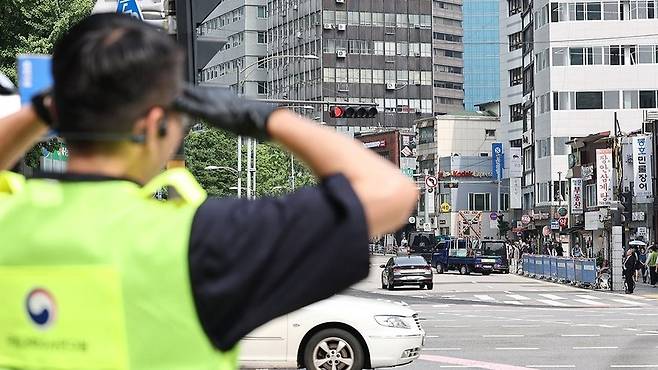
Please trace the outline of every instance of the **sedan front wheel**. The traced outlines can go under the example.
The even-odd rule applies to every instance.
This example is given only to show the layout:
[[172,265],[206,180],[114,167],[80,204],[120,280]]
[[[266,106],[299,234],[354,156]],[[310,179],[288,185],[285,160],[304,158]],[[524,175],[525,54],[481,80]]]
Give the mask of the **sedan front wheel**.
[[364,365],[364,351],[359,341],[353,335],[346,331],[341,329],[324,329],[312,336],[305,347],[304,354],[304,366],[309,370],[362,370]]

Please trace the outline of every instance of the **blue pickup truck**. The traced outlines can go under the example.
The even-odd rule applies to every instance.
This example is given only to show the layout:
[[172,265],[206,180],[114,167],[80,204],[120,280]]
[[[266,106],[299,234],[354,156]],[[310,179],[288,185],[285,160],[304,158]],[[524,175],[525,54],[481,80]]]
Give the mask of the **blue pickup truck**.
[[436,270],[440,274],[446,271],[455,270],[464,275],[474,272],[486,275],[496,271],[503,272],[508,268],[502,256],[497,253],[501,245],[504,251],[504,242],[500,241],[483,240],[447,239],[438,243],[432,257],[431,264]]

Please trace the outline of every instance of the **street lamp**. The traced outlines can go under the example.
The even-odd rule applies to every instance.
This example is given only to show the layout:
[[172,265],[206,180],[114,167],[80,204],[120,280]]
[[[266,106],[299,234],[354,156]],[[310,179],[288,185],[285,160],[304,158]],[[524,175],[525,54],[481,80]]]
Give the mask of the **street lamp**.
[[214,171],[225,170],[231,172],[235,174],[237,178],[237,187],[232,187],[230,188],[231,190],[236,189],[238,198],[241,198],[242,183],[241,182],[241,171],[233,168],[232,167],[208,165],[204,169],[204,170],[209,171]]

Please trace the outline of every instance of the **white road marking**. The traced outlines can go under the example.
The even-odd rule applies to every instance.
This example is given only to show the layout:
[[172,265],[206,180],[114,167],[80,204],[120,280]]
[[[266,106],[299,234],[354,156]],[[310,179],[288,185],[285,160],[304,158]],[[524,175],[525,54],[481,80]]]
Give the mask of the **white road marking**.
[[658,333],[637,333],[636,336],[658,336]]
[[605,306],[607,305],[599,301],[596,301],[588,299],[575,299],[575,301],[589,305],[596,306]]
[[478,299],[484,301],[494,301],[496,300],[488,295],[473,295]]
[[504,301],[503,303],[507,304],[518,305],[522,305],[524,304],[518,301]]
[[422,351],[458,351],[462,349],[462,348],[455,347],[453,348],[422,348]]
[[539,350],[539,348],[535,347],[496,347],[495,350]]
[[562,300],[567,299],[556,295],[550,294],[537,294],[540,296],[553,300]]
[[630,331],[639,331],[639,329],[631,328],[626,328],[623,330]]
[[497,335],[494,334],[490,335],[482,335],[483,338],[509,338],[520,337],[524,337],[524,335],[520,334],[499,334]]
[[636,365],[632,365],[628,364],[629,365],[610,365],[611,368],[658,368],[658,364],[649,365],[649,364]]
[[601,321],[634,321],[635,319],[618,318],[613,318],[609,319],[601,319]]
[[[640,306],[646,306],[646,303],[636,301],[632,301],[624,299],[612,299],[612,301],[629,305]],[[652,314],[639,314],[631,313],[628,315],[654,315]]]
[[552,300],[544,299],[538,299],[537,301],[551,306],[562,307],[567,307],[568,305],[564,303]]
[[602,317],[606,315],[598,314],[588,314],[586,315],[574,315],[577,317]]
[[577,294],[576,296],[584,299],[599,300],[600,298],[595,296],[583,294]]
[[600,334],[562,334],[561,337],[600,337]]
[[435,327],[444,328],[469,328],[472,326],[466,325],[444,325],[442,326],[437,326]]
[[530,298],[521,295],[515,294],[508,294],[507,296],[515,300],[521,301],[522,300],[529,300]]
[[441,336],[435,335],[426,335],[426,338],[438,338]]
[[410,297],[417,298],[422,298],[420,299],[425,298],[426,298],[426,296],[415,295]]
[[540,327],[540,325],[502,325],[503,328],[536,328]]
[[526,367],[533,368],[574,368],[577,366],[573,365],[526,365]]
[[616,346],[602,346],[600,347],[572,347],[572,349],[577,350],[584,350],[601,349],[618,349],[618,347]]

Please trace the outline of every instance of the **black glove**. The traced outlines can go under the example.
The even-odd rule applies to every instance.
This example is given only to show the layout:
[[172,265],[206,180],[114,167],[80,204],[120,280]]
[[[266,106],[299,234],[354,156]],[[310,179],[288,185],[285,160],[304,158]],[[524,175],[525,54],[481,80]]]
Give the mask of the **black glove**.
[[37,115],[46,125],[50,127],[54,127],[54,121],[50,106],[52,103],[52,93],[50,89],[48,89],[35,94],[31,99],[32,107]]
[[178,111],[203,120],[215,128],[226,130],[239,135],[252,137],[261,140],[270,139],[266,127],[269,116],[275,110],[276,106],[266,103],[244,99],[238,96],[227,88],[186,86],[180,96],[175,100],[173,108]]

